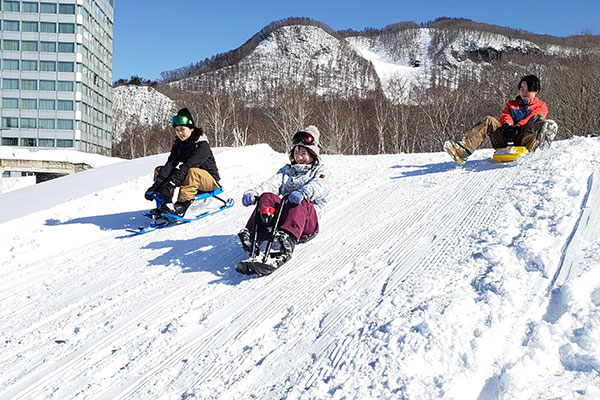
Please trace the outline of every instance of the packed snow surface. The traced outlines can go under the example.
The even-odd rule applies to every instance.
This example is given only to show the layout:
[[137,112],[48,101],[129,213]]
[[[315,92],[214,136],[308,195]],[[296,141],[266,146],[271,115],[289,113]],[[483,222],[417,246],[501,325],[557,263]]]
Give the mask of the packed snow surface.
[[[600,139],[576,138],[554,143],[550,150],[536,152],[510,165],[492,164],[490,150],[477,150],[463,168],[452,163],[446,153],[363,156],[325,155],[331,192],[317,238],[297,247],[290,262],[268,277],[247,277],[234,272],[234,264],[245,257],[235,238],[252,211],[240,203],[242,192],[272,175],[288,158],[264,145],[214,150],[227,196],[238,201],[233,208],[199,221],[132,236],[124,230],[145,223],[140,211],[151,207],[142,195],[151,182],[152,169],[166,160],[166,154],[113,164],[0,195],[0,399],[281,399],[537,399],[542,398],[587,399],[600,397],[600,163]],[[199,212],[199,203],[188,212]]]

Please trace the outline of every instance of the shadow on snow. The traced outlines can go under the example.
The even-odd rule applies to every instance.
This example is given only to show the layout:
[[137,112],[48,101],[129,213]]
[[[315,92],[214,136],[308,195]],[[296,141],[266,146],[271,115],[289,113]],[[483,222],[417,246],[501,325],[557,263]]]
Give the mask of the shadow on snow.
[[184,273],[209,272],[220,278],[209,283],[237,284],[249,277],[238,273],[234,269],[235,263],[245,258],[245,254],[237,242],[236,235],[220,235],[216,236],[203,236],[189,239],[157,241],[144,246],[143,249],[156,250],[169,249],[155,258],[147,260],[150,266],[178,266]]
[[90,224],[98,226],[102,230],[122,230],[126,228],[136,228],[141,225],[148,224],[149,219],[143,216],[141,211],[132,211],[128,212],[118,213],[112,214],[91,216],[72,219],[64,222],[56,219],[47,219],[44,225],[53,226],[75,224]]
[[460,170],[472,172],[478,172],[501,168],[505,168],[512,164],[500,164],[487,159],[481,160],[469,160],[465,165],[461,166],[453,162],[434,163],[430,164],[408,165],[397,165],[390,167],[394,169],[403,169],[400,176],[392,177],[392,179],[399,179],[409,177],[440,173],[452,170]]

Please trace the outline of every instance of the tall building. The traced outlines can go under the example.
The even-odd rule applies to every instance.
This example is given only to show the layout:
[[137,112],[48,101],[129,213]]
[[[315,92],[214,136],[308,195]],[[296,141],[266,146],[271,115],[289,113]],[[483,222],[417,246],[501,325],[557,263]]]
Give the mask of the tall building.
[[112,75],[113,53],[113,0],[90,0],[30,1],[2,0],[0,6],[1,109],[1,145],[43,148],[73,148],[82,151],[110,155],[112,136]]

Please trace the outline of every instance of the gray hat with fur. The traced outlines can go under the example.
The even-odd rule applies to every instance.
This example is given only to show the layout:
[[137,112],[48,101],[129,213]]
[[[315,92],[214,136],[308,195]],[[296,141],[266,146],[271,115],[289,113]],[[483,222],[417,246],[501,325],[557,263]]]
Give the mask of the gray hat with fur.
[[[307,148],[318,160],[320,155],[319,146],[319,141],[320,133],[317,127],[313,125],[310,125],[305,128],[295,133],[292,139],[292,146],[290,150],[290,160],[294,162],[293,153],[294,147],[297,145]],[[312,140],[310,139],[312,136]]]

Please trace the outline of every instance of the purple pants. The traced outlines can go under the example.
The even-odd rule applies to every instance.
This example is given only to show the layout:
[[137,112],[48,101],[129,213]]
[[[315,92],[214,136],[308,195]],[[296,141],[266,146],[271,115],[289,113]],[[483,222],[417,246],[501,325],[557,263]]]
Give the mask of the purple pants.
[[[294,236],[298,241],[303,236],[310,236],[318,233],[319,228],[317,215],[313,205],[311,202],[305,200],[300,204],[296,204],[287,202],[283,208],[278,228],[286,231]],[[281,203],[280,197],[273,193],[266,193],[261,194],[261,206],[264,207],[268,206],[273,207]],[[253,212],[246,226],[247,229],[251,231],[254,229],[255,220],[255,212]]]

